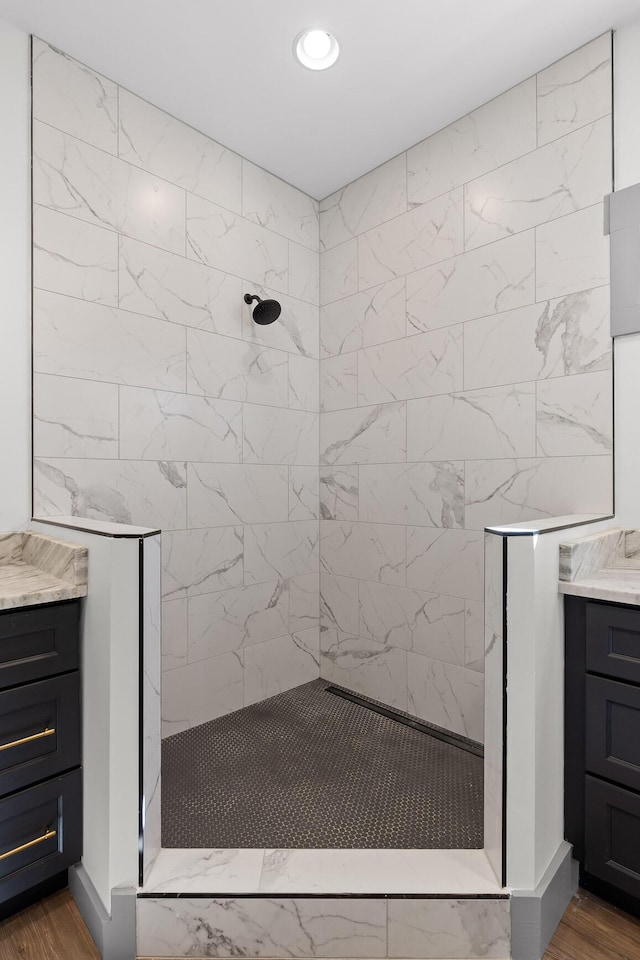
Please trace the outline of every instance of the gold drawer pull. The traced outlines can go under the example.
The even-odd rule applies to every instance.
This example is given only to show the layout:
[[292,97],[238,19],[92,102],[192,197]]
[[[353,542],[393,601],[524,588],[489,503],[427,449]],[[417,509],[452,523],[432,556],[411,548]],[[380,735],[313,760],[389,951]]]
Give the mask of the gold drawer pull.
[[0,855],[0,861],[2,861],[32,847],[56,836],[56,830],[52,830],[48,829],[45,834],[39,837],[19,846]]
[[15,741],[0,745],[0,752],[9,749],[16,747],[20,745],[53,735],[56,731],[55,728],[45,728],[45,730],[36,734],[16,740]]

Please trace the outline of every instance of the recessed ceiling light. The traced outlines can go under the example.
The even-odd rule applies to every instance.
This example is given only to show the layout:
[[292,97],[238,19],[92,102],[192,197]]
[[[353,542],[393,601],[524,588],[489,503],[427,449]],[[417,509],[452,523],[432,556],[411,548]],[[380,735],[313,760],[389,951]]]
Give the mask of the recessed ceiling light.
[[304,66],[314,70],[322,70],[331,66],[336,62],[339,52],[339,46],[336,38],[326,31],[319,29],[309,29],[300,34],[296,40],[294,48],[296,57]]

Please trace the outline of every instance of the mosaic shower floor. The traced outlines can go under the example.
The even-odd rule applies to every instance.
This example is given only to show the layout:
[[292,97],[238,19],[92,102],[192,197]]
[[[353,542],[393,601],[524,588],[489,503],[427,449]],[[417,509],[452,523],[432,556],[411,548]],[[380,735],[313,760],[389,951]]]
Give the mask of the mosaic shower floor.
[[331,692],[328,681],[316,680],[163,740],[162,749],[162,847],[192,848],[470,849],[483,847],[483,760],[473,746],[448,742]]

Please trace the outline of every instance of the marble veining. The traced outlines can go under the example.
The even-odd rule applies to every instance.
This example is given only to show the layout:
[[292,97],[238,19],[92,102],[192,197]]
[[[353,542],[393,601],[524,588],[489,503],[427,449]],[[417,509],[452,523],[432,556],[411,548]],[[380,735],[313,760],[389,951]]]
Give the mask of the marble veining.
[[584,537],[559,545],[559,593],[640,606],[640,558],[638,554],[639,531],[634,530],[613,529]]
[[252,899],[146,899],[138,901],[138,929],[137,950],[140,955],[168,958],[177,954],[206,957],[330,957],[358,956],[372,958],[386,956],[386,904],[385,900],[345,899],[304,899],[263,897]]
[[86,596],[88,577],[88,553],[87,548],[28,531],[0,534],[0,610],[60,601]]

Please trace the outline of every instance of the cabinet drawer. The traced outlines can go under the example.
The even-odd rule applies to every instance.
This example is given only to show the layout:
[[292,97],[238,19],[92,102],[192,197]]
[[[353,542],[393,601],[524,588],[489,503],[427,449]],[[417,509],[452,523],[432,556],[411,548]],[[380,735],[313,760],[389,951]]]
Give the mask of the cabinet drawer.
[[640,684],[640,609],[618,607],[605,604],[586,603],[586,671],[595,672]]
[[0,796],[22,788],[32,783],[60,773],[80,764],[80,730],[79,675],[77,671],[72,673],[0,692]]
[[636,897],[640,896],[640,796],[624,788],[605,783],[586,775],[585,780],[585,869],[593,875]]
[[78,668],[79,646],[79,623],[80,605],[78,600],[0,613],[0,689],[72,670]]
[[78,862],[81,856],[82,770],[76,770],[0,800],[0,904]]
[[640,791],[640,687],[589,675],[586,678],[586,767],[587,771]]

